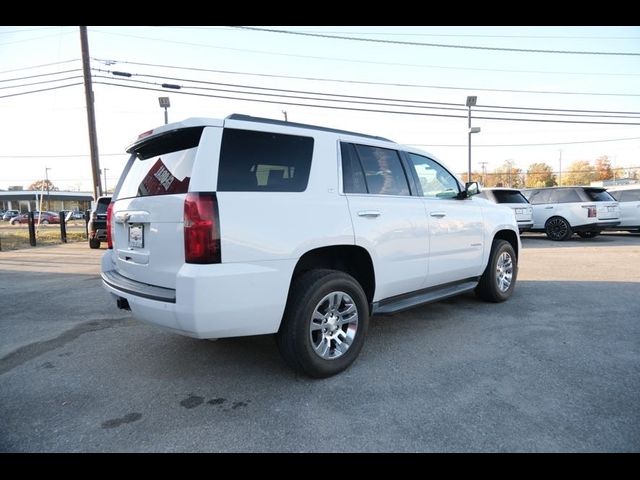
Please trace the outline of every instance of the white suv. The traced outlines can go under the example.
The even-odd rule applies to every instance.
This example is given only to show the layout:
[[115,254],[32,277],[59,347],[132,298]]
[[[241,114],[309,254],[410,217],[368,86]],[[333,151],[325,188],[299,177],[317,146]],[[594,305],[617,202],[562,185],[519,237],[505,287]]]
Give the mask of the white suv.
[[479,196],[495,203],[511,208],[514,212],[520,233],[530,230],[533,225],[533,210],[527,199],[518,189],[497,187],[493,188],[483,188]]
[[618,226],[620,219],[620,210],[617,202],[604,188],[592,187],[572,186],[574,187],[554,187],[535,189],[525,189],[521,191],[533,206],[533,226],[531,230],[545,232],[548,238],[555,241],[569,240],[575,231],[581,238],[593,238],[606,228]]
[[619,203],[621,219],[620,224],[614,228],[619,230],[640,231],[640,184],[631,184],[620,186],[608,187],[607,190]]
[[499,303],[512,295],[517,275],[517,258],[521,245],[512,211],[471,196],[477,192],[477,183],[462,185],[450,171],[430,155],[376,136],[234,114],[223,120],[193,118],[144,133],[128,150],[132,155],[118,183],[108,213],[108,249],[102,259],[102,277],[105,288],[116,296],[119,308],[130,309],[136,318],[200,339],[276,333],[277,345],[289,366],[313,377],[325,377],[342,371],[354,361],[363,345],[370,315],[391,313],[473,290],[483,299]]

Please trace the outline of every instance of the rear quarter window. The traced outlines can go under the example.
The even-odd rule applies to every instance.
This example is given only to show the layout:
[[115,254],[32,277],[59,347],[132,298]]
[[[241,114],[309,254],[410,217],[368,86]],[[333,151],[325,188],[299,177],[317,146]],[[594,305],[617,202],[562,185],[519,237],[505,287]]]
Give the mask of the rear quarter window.
[[226,128],[223,133],[219,165],[218,184],[217,191],[252,191],[275,192],[303,192],[307,186],[313,153],[314,139],[310,137],[267,132],[252,131]]

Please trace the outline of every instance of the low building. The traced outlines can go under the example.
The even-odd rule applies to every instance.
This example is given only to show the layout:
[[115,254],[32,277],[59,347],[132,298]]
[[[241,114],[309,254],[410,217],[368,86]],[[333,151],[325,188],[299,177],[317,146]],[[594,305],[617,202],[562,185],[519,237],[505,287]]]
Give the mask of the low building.
[[21,212],[34,211],[40,210],[58,212],[64,210],[80,211],[83,212],[91,208],[91,204],[94,195],[90,192],[53,191],[45,192],[30,190],[11,190],[9,191],[0,191],[0,209],[7,210],[13,209]]

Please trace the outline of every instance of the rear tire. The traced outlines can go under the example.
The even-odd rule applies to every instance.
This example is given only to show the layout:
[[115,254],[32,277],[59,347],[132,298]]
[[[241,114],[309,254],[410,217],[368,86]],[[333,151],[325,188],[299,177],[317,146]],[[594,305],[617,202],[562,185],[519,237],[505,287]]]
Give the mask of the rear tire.
[[556,216],[547,220],[545,227],[546,234],[548,238],[554,241],[563,241],[567,240],[571,237],[573,233],[570,225],[568,221],[562,217]]
[[478,296],[482,299],[490,302],[502,302],[508,299],[511,295],[515,286],[517,275],[517,258],[514,250],[511,244],[504,240],[497,239],[493,241],[490,257],[488,264],[483,274],[475,291]]
[[319,269],[306,272],[292,282],[287,304],[281,325],[276,337],[278,347],[287,364],[297,372],[316,378],[325,378],[343,371],[354,362],[363,346],[369,322],[369,310],[367,298],[361,286],[351,275],[335,270]]
[[89,245],[91,249],[96,249],[100,248],[100,241],[95,239],[89,239]]
[[577,232],[578,235],[582,238],[586,239],[593,238],[599,235],[601,233],[599,232],[590,231],[587,231],[583,232]]

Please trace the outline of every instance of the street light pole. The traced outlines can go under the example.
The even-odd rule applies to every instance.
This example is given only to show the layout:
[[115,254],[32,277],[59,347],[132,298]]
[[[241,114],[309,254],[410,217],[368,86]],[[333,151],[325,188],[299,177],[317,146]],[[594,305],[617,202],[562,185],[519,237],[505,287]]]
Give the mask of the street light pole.
[[559,149],[559,175],[558,186],[562,186],[562,149]]
[[480,127],[471,128],[471,107],[476,105],[477,100],[477,96],[467,96],[466,103],[467,108],[468,106],[468,180],[466,181],[471,182],[472,169],[471,164],[471,134],[480,132]]

